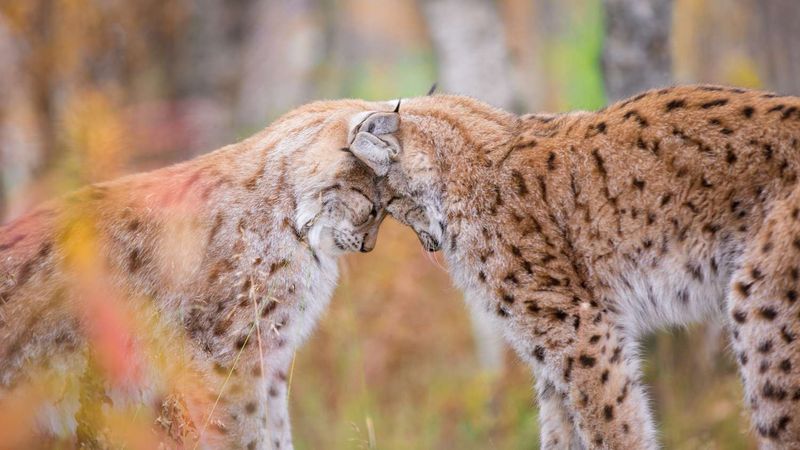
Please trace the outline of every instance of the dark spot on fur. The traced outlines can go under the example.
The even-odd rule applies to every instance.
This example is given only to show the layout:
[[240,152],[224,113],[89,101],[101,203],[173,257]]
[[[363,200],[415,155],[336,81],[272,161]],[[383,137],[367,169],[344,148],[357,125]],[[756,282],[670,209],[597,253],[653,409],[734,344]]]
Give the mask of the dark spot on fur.
[[270,300],[264,307],[261,314],[262,317],[265,317],[272,313],[277,307],[278,306],[278,302],[274,300]]
[[141,226],[141,221],[138,219],[133,219],[128,223],[128,227],[127,227],[129,232],[136,232]]
[[605,420],[610,422],[613,418],[613,406],[611,405],[605,405],[603,411]]
[[559,321],[563,321],[567,318],[568,314],[564,311],[560,309],[556,308],[555,307],[552,311],[552,317]]
[[249,344],[249,339],[247,335],[241,335],[236,341],[234,345],[234,349],[238,351],[242,349]]
[[676,100],[672,100],[666,104],[666,112],[670,112],[676,109],[685,107],[685,100],[683,99],[674,99]]
[[781,336],[782,338],[787,344],[793,342],[795,339],[795,335],[788,329],[786,325],[781,326]]
[[289,266],[290,262],[288,259],[282,259],[282,260],[275,262],[273,262],[270,266],[269,271],[269,273],[270,277],[272,275],[279,270],[288,266]]
[[609,360],[610,363],[616,363],[620,361],[621,353],[622,348],[618,346],[613,349],[612,357]]
[[716,99],[718,100],[714,100],[701,104],[700,106],[704,109],[708,109],[712,108],[726,105],[729,101],[726,99]]
[[712,224],[708,223],[702,227],[702,231],[709,234],[714,235],[720,228],[720,226],[716,224]]
[[526,301],[525,302],[527,311],[530,313],[534,314],[538,314],[541,310],[541,309],[538,304],[538,303],[532,300],[528,300]]
[[783,389],[774,385],[768,380],[765,383],[762,388],[762,393],[763,397],[770,400],[781,401],[785,399],[788,393]]
[[550,152],[548,156],[547,163],[547,169],[551,171],[555,169],[555,166],[556,156],[554,152]]
[[765,319],[771,321],[777,316],[777,312],[773,308],[769,307],[762,307],[759,311],[760,316]]
[[228,373],[228,369],[223,366],[219,363],[215,362],[213,366],[213,371],[219,375],[227,375]]
[[583,354],[579,356],[579,360],[582,366],[586,368],[589,368],[594,366],[596,362],[596,358],[593,357],[588,355]]
[[520,196],[526,196],[529,191],[527,185],[523,176],[519,171],[514,170],[511,174],[513,179],[516,186],[517,192]]
[[737,157],[734,152],[731,146],[729,145],[727,146],[726,155],[726,162],[730,165],[734,164],[737,160]]
[[599,149],[594,149],[593,151],[592,149],[592,154],[595,160],[596,165],[599,172],[603,177],[607,177],[607,172],[604,164],[604,160],[600,154],[599,153]]
[[765,160],[769,161],[772,159],[774,151],[772,145],[767,143],[768,144],[764,144],[763,148],[763,152],[765,159]]
[[509,316],[510,315],[508,311],[501,305],[497,305],[496,311],[497,315],[504,318]]
[[742,296],[745,297],[749,296],[750,288],[752,287],[752,283],[736,282],[734,285],[735,290]]
[[129,253],[128,260],[128,270],[131,272],[136,272],[142,267],[143,263],[142,255],[140,249],[134,249]]
[[574,359],[572,357],[568,357],[566,361],[566,366],[563,375],[565,381],[569,381],[571,379],[571,375],[572,369],[574,363]]
[[691,263],[687,263],[685,266],[686,270],[688,271],[692,278],[700,282],[703,282],[704,277],[700,266],[696,264]]
[[543,362],[545,357],[545,349],[541,346],[536,346],[533,351],[533,355],[538,361]]

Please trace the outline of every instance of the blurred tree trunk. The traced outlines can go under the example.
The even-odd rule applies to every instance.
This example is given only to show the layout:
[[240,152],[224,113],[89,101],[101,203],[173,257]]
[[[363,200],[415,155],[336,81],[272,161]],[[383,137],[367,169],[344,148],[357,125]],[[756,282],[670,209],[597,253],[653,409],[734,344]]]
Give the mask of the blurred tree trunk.
[[[506,110],[515,109],[515,93],[512,85],[513,73],[507,47],[504,27],[494,1],[490,0],[420,0],[423,12],[439,64],[439,74],[442,90],[453,93],[472,96]],[[494,320],[481,310],[473,307],[471,317],[479,361],[484,369],[490,372],[499,372],[503,367],[503,346],[501,334],[494,328]],[[475,303],[475,299],[467,299],[469,303]]]
[[499,0],[502,19],[505,25],[507,43],[512,68],[514,75],[512,86],[516,88],[516,98],[514,106],[522,112],[539,111],[545,106],[548,95],[546,71],[546,61],[544,57],[544,49],[546,44],[540,24],[550,18],[541,17],[546,10],[542,5],[543,0]]
[[490,0],[420,0],[422,8],[439,63],[440,82],[443,89],[458,94],[474,96],[495,106],[511,110],[515,105],[515,93],[512,87],[512,73],[506,41],[504,28],[494,1]]
[[242,75],[237,94],[236,123],[245,127],[263,127],[270,118],[312,99],[315,95],[312,77],[322,56],[320,49],[324,47],[321,26],[316,13],[319,7],[317,0],[302,0],[284,1],[258,0],[251,7],[250,19],[243,50]]
[[4,93],[0,97],[0,223],[17,216],[24,208],[24,201],[20,198],[23,190],[34,182],[36,176],[49,161],[45,143],[44,135],[51,135],[50,124],[41,118],[42,112],[36,108],[42,105],[33,100],[51,94],[49,87],[46,93],[36,95],[35,90],[39,83],[29,81],[39,75],[37,71],[31,69],[24,59],[24,53],[20,51],[21,43],[12,33],[4,16],[0,15],[0,92]]
[[673,0],[604,0],[606,29],[603,56],[603,68],[608,99],[613,101],[633,95],[648,89],[667,85],[672,83],[670,44],[670,35]]
[[770,0],[755,2],[754,6],[757,14],[761,44],[761,58],[766,69],[764,74],[769,86],[783,94],[800,94],[800,4],[795,0]]

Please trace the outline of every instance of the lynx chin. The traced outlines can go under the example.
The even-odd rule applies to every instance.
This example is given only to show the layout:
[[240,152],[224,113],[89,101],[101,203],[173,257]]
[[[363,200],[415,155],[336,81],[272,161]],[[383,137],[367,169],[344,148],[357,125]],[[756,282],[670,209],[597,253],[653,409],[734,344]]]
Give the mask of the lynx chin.
[[[689,86],[650,91],[595,112],[516,116],[465,97],[441,95],[404,100],[396,118],[395,140],[356,152],[400,196],[427,213],[426,234],[439,236],[454,280],[479,307],[491,312],[501,332],[535,373],[544,448],[656,449],[656,430],[642,383],[638,342],[643,335],[663,326],[721,318],[727,325],[744,384],[753,430],[763,448],[800,448],[800,185],[800,98],[719,86]],[[386,120],[383,112],[372,115],[368,121]]]

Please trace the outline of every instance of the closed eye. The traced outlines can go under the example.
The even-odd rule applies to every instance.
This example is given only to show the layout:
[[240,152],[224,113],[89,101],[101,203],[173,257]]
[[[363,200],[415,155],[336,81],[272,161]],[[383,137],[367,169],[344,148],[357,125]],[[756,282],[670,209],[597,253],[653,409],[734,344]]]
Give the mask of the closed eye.
[[360,188],[354,187],[350,187],[351,190],[360,194],[368,201],[372,203],[372,201],[369,196],[366,195]]
[[322,189],[319,194],[320,196],[321,197],[330,192],[336,190],[341,189],[341,186],[339,182],[335,184]]
[[393,196],[387,203],[386,206],[387,208],[393,204],[393,202],[398,201],[396,200],[401,200],[401,197],[397,196]]

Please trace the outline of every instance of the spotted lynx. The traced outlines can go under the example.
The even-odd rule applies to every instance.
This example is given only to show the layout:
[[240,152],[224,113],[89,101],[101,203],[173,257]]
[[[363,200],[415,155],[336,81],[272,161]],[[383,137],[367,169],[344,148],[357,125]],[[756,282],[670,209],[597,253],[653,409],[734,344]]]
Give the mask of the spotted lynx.
[[[167,412],[158,419],[175,446],[218,448],[292,448],[286,395],[288,370],[293,353],[309,334],[328,303],[337,280],[337,257],[345,251],[371,251],[389,199],[367,167],[346,150],[349,135],[355,135],[368,112],[383,106],[354,100],[313,103],[287,114],[264,131],[244,141],[182,164],[88,187],[0,228],[0,406],[14,396],[16,388],[50,372],[63,386],[58,399],[42,407],[38,419],[39,439],[65,434],[90,447],[116,446],[98,430],[98,423],[86,423],[85,375],[97,360],[86,343],[102,339],[103,306],[114,296],[141,321],[157,315],[164,333],[160,355],[147,354],[148,336],[132,336],[128,344],[141,353],[142,361],[183,359],[198,381],[193,387],[177,385],[177,394],[157,383],[159,374],[122,374],[130,390],[99,388],[98,398],[112,399],[115,408],[133,400]],[[70,375],[81,389],[68,389]],[[390,207],[400,216],[403,201]],[[101,300],[91,304],[99,289]],[[86,258],[86,248],[95,250]]]
[[416,225],[441,242],[455,282],[493,316],[509,342],[534,371],[540,409],[543,448],[656,449],[656,432],[642,384],[638,343],[641,336],[659,327],[721,317],[727,320],[753,426],[762,448],[800,448],[800,245],[800,99],[713,85],[653,90],[596,112],[515,116],[462,96],[436,96],[404,100],[398,114],[378,113],[368,119],[397,122],[394,142],[383,138],[355,153],[405,199],[423,208],[430,219]]

